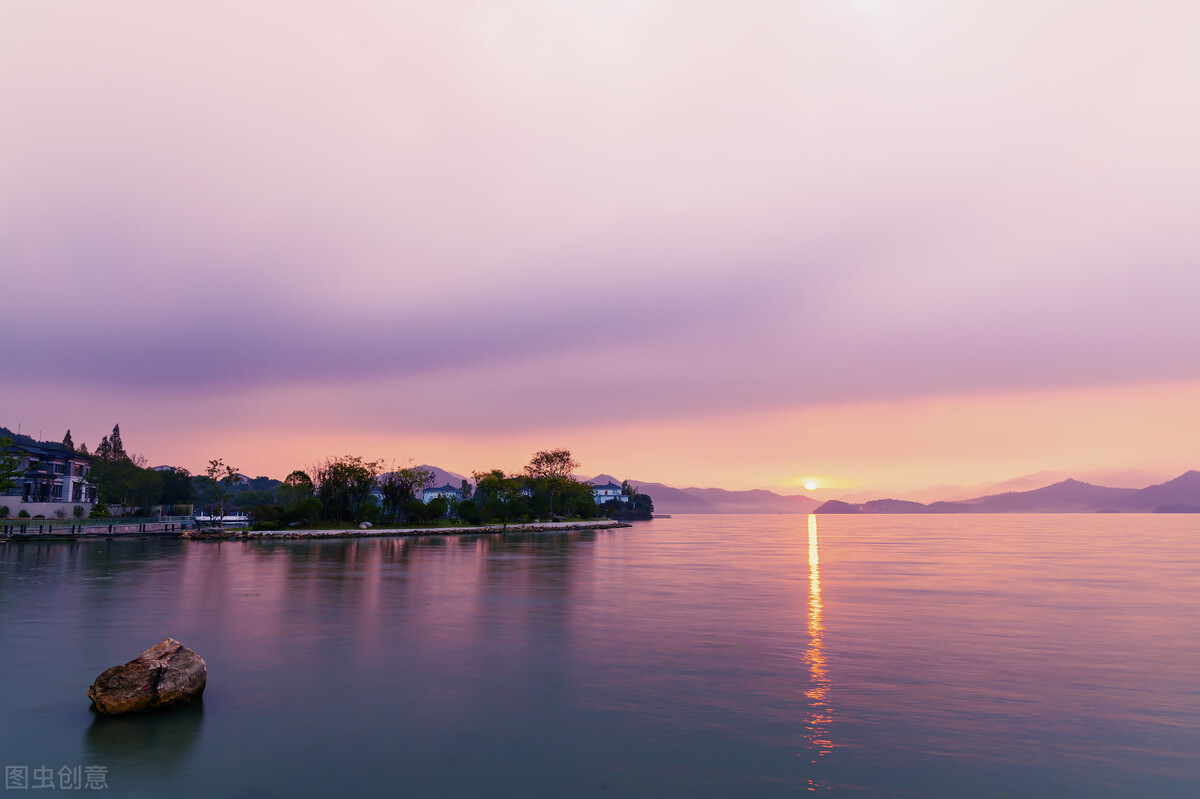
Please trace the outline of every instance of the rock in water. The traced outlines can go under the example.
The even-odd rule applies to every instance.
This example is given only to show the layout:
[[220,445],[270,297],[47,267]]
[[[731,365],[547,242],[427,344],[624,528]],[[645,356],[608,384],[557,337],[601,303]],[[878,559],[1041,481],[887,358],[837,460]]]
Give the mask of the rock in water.
[[193,651],[170,637],[144,652],[132,661],[107,669],[97,677],[86,693],[98,712],[110,715],[151,710],[187,703],[201,696],[206,684],[206,662]]

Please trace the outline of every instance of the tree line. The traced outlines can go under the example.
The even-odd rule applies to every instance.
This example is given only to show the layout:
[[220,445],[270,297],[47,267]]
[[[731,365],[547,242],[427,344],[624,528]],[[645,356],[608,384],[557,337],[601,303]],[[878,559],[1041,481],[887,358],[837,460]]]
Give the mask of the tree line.
[[434,484],[435,472],[425,467],[401,466],[350,455],[326,458],[292,472],[282,481],[262,476],[248,479],[221,459],[212,459],[202,474],[192,475],[183,468],[147,469],[144,456],[126,452],[118,424],[104,437],[94,453],[90,478],[99,498],[92,515],[121,514],[149,515],[156,506],[168,511],[197,503],[221,518],[232,510],[249,513],[260,527],[269,528],[320,523],[427,524],[449,517],[471,524],[513,524],[536,519],[613,517],[620,518],[649,518],[654,508],[651,498],[626,482],[622,487],[629,500],[597,506],[591,486],[571,474],[581,466],[567,449],[537,451],[519,473],[505,473],[503,469],[477,470],[458,487],[462,498],[440,497],[424,503],[421,493]]

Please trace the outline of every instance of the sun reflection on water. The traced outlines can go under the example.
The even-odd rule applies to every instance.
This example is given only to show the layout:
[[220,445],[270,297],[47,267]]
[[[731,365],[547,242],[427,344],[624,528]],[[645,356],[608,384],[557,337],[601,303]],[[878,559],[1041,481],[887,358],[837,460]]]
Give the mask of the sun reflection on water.
[[[808,622],[809,646],[804,655],[811,677],[811,687],[806,693],[811,708],[806,723],[806,739],[810,746],[809,753],[813,755],[813,762],[829,753],[835,747],[830,738],[828,726],[832,719],[830,709],[826,700],[830,682],[823,650],[823,604],[821,591],[817,516],[808,515],[808,543],[809,579]],[[816,789],[815,785],[810,784],[810,789]]]

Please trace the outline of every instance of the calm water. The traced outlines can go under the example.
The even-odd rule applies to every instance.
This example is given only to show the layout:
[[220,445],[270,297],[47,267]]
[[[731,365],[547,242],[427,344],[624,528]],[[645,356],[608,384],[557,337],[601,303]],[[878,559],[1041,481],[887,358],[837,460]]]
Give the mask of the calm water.
[[[344,796],[728,797],[732,796],[1191,797],[1200,793],[1200,515],[1073,515],[1069,516],[678,517],[614,531],[529,536],[258,542],[133,541],[6,544],[0,551],[0,760],[29,768],[103,764],[111,796],[251,797]],[[95,675],[169,635],[196,649],[209,663],[209,683],[202,707],[136,718],[94,718],[84,691]]]

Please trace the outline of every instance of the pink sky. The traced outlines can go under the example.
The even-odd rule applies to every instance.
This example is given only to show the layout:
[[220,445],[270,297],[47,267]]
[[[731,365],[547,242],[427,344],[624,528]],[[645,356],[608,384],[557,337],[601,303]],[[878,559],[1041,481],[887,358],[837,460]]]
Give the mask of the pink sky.
[[840,487],[984,482],[1042,469],[1143,468],[1172,472],[1198,466],[1200,268],[1194,209],[1200,208],[1200,7],[1194,3],[829,1],[736,4],[691,2],[319,3],[293,1],[169,7],[156,2],[6,3],[0,18],[0,244],[8,335],[0,425],[93,443],[118,421],[132,450],[195,470],[211,456],[274,477],[332,453],[432,463],[456,470],[520,466],[533,450],[560,445],[576,450],[584,469],[676,484],[790,488],[807,475]]

